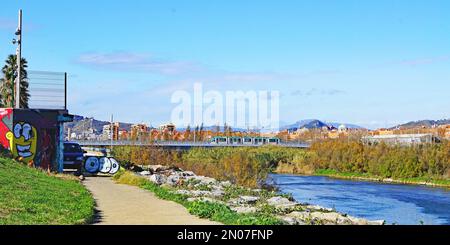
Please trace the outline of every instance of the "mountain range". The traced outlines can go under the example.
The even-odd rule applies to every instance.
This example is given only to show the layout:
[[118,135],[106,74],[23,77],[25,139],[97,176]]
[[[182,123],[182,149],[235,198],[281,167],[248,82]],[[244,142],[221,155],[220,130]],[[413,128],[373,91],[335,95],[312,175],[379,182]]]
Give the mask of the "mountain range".
[[401,128],[408,128],[425,127],[427,128],[432,127],[436,125],[437,126],[450,124],[450,119],[442,119],[440,120],[425,120],[413,121],[403,124],[393,127],[390,129]]
[[[78,115],[74,115],[74,121],[69,123],[65,123],[64,127],[66,133],[68,128],[70,128],[71,132],[75,132],[76,134],[80,134],[87,131],[92,128],[96,134],[101,134],[103,131],[103,126],[108,124],[111,122],[105,121],[97,120],[91,117],[85,117]],[[331,128],[337,128],[341,125],[345,125],[348,129],[363,129],[363,127],[354,124],[334,122],[327,122],[316,119],[304,119],[296,122],[292,124],[286,124],[280,127],[280,130],[295,130],[304,128],[309,129],[328,127]],[[410,122],[393,127],[392,128],[396,128],[431,127],[434,125],[443,125],[450,124],[450,119],[443,119],[441,120],[423,120]],[[126,123],[120,122],[120,128],[125,130],[130,131],[132,123]],[[218,126],[204,126],[204,130],[216,131]],[[239,128],[231,128],[235,131],[244,132],[248,131],[247,129]],[[223,132],[224,128],[222,125],[218,128]],[[186,128],[179,128],[178,131],[184,131]],[[261,130],[261,132],[270,132],[267,130]],[[191,127],[192,131],[196,127]],[[250,129],[250,131],[255,131],[257,130]]]
[[309,129],[321,128],[326,127],[333,128],[337,128],[341,125],[345,125],[347,128],[352,129],[363,129],[363,127],[353,124],[342,123],[334,122],[324,122],[317,119],[305,119],[307,120],[302,120],[298,121],[294,124],[286,125],[280,128],[282,130],[295,130],[304,128]]

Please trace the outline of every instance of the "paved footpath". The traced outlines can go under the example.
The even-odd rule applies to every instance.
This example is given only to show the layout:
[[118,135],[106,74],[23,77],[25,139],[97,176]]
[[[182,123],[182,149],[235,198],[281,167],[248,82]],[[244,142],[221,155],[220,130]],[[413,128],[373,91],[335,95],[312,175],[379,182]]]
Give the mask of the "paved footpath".
[[202,219],[192,215],[181,205],[174,202],[159,199],[152,193],[137,187],[119,184],[114,183],[112,179],[108,177],[87,177],[83,182],[86,187],[90,190],[93,195],[96,202],[98,213],[95,224],[104,225],[161,225],[213,225],[218,223]]

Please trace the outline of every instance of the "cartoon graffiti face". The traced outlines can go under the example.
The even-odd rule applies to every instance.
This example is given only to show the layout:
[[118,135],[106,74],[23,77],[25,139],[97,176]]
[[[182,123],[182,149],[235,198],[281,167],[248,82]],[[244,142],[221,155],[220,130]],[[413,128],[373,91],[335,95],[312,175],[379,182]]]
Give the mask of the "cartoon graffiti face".
[[10,141],[11,149],[15,157],[20,157],[25,162],[29,162],[33,160],[36,153],[37,139],[37,129],[28,123],[20,122],[15,124],[13,128],[13,132],[9,132],[9,136],[8,134],[7,137]]

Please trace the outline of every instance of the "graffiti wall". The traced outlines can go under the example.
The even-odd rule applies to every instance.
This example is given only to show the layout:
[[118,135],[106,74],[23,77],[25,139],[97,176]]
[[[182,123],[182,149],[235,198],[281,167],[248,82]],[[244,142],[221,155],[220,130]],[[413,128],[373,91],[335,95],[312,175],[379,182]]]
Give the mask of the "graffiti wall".
[[56,171],[58,168],[57,154],[59,150],[60,139],[59,135],[61,124],[57,119],[62,112],[57,110],[43,110],[13,109],[7,108],[5,109],[0,109],[0,143],[2,147],[11,151],[14,158],[29,165],[32,165],[43,169]]

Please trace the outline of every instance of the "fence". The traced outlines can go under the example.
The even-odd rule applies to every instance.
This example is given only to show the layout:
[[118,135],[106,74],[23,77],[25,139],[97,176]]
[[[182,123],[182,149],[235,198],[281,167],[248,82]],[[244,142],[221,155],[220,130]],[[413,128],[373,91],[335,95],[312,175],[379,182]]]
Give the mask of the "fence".
[[30,109],[52,109],[67,110],[67,73],[58,72],[36,71],[28,71],[28,80],[29,86],[28,88],[30,96],[28,103]]

